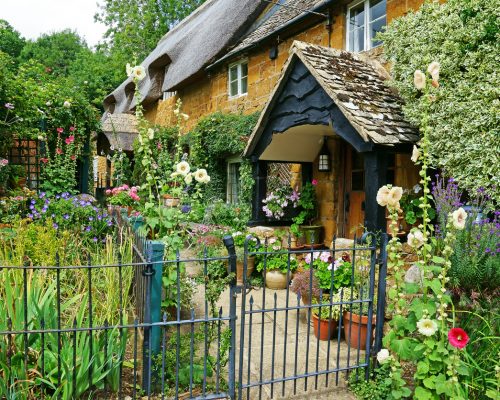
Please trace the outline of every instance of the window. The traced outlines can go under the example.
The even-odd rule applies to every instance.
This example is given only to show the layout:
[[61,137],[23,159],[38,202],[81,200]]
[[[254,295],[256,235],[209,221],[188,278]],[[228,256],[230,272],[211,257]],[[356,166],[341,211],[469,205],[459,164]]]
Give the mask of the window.
[[237,204],[239,200],[240,190],[241,190],[240,183],[240,169],[241,159],[237,158],[228,160],[227,169],[227,195],[226,199],[227,203],[233,204]]
[[244,95],[247,93],[248,85],[248,61],[244,61],[233,64],[229,66],[229,87],[228,89],[229,93],[229,97],[236,97]]
[[347,14],[347,41],[346,48],[350,51],[356,52],[368,50],[381,44],[381,41],[373,40],[378,32],[382,31],[386,24],[386,0],[363,0],[354,2],[349,6]]

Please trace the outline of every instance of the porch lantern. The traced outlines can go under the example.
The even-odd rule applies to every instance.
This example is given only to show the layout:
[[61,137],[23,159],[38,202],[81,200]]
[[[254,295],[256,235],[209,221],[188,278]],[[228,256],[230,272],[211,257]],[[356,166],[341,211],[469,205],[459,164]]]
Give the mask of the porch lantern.
[[318,170],[321,172],[330,172],[331,170],[331,157],[327,144],[327,139],[328,138],[324,137],[323,144],[319,157]]

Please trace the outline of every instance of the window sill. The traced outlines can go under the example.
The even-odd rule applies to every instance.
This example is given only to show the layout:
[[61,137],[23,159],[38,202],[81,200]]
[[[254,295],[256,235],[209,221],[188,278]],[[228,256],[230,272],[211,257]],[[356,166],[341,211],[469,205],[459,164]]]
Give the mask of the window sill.
[[233,96],[228,96],[228,100],[236,100],[240,98],[245,97],[249,94],[247,93],[249,92]]

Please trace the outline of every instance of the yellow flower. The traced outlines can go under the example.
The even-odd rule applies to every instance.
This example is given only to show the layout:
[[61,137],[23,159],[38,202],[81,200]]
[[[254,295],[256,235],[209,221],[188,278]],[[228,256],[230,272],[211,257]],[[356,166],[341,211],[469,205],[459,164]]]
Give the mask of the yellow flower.
[[414,74],[414,84],[416,88],[416,89],[421,90],[425,88],[426,84],[426,78],[424,73],[420,70],[416,70]]
[[467,215],[466,211],[461,207],[459,209],[455,210],[452,214],[453,224],[456,229],[462,230],[466,227],[465,226]]

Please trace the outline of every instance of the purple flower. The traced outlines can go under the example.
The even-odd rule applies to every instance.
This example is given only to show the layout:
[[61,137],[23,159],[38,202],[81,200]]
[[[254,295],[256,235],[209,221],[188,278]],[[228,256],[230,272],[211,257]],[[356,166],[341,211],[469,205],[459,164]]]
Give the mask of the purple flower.
[[63,217],[66,221],[67,220],[71,217],[67,214],[64,214]]
[[53,228],[57,230],[59,226],[58,225],[57,223],[53,223]]
[[94,242],[97,242],[98,240],[97,236],[96,238],[95,236],[93,239]]
[[4,107],[10,110],[13,110],[14,109],[14,105],[11,103],[6,103],[5,102]]
[[37,203],[36,202],[35,200],[31,200],[31,202],[29,202],[33,205]]
[[44,192],[40,192],[39,197],[41,199],[45,197],[46,195],[46,193]]
[[29,206],[30,210],[34,210],[35,208],[35,207],[33,204]]
[[93,221],[95,219],[91,216],[89,216],[88,220],[91,221]]
[[181,209],[181,212],[186,214],[190,212],[192,208],[190,205],[183,205]]
[[85,229],[86,232],[90,232],[91,231],[91,227],[89,226],[88,225]]
[[28,214],[28,218],[33,219],[33,214],[29,213],[31,214]]

